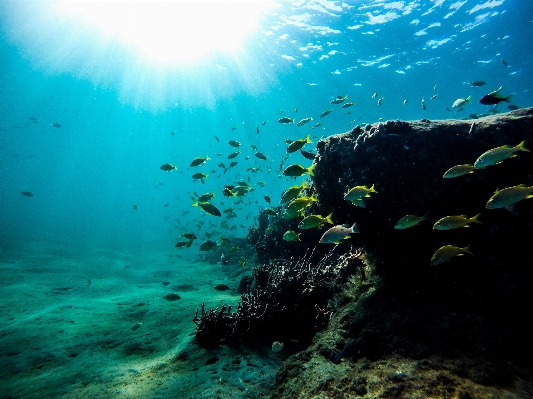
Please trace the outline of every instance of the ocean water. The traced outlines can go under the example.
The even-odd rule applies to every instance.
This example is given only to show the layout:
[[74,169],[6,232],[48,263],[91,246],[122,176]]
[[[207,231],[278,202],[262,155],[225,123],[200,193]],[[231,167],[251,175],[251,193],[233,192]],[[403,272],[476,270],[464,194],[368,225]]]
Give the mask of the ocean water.
[[[306,179],[283,177],[282,169],[290,164],[312,165],[298,151],[286,159],[286,141],[312,137],[304,149],[312,152],[319,138],[345,132],[358,125],[385,120],[472,118],[491,112],[508,112],[510,103],[521,108],[533,106],[533,2],[513,0],[198,2],[41,2],[0,0],[0,265],[2,395],[17,397],[97,397],[118,395],[119,387],[132,397],[148,397],[152,391],[141,391],[137,377],[167,357],[171,358],[190,342],[195,327],[190,321],[202,300],[216,305],[238,301],[238,297],[211,289],[217,282],[237,287],[239,274],[249,272],[253,258],[245,269],[236,261],[232,272],[204,261],[201,242],[244,239],[268,196],[275,207],[284,189]],[[212,203],[222,211],[234,207],[235,218],[213,216],[192,205],[199,194],[216,193]],[[499,88],[513,99],[496,107],[479,104],[480,97]],[[254,188],[242,197],[224,198],[223,188],[244,181]],[[193,284],[193,291],[179,292],[183,300],[172,302],[162,298],[177,284]],[[183,233],[194,233],[198,238],[190,248],[174,248]],[[264,367],[272,377],[283,355],[269,354]],[[345,96],[356,104],[346,108],[331,103],[337,96]],[[232,139],[242,143],[236,159],[226,158],[237,149],[227,144]],[[203,165],[190,168],[191,161],[198,156],[211,158]],[[49,384],[64,377],[63,391],[50,390]],[[452,103],[469,95],[473,99],[459,110]],[[201,182],[190,177],[199,171],[209,176]],[[124,341],[104,341],[107,335],[124,336]],[[277,123],[281,117],[294,118],[295,124]],[[309,116],[314,119],[299,128],[295,123]],[[164,163],[177,166],[169,173],[160,169]],[[241,375],[232,386],[238,392],[244,379]],[[135,314],[137,304],[150,310]],[[268,160],[256,158],[255,151],[265,154]],[[186,323],[172,319],[177,311]],[[328,108],[334,111],[324,117],[319,116]],[[486,82],[474,88],[470,81]],[[158,381],[167,381],[160,371]]]

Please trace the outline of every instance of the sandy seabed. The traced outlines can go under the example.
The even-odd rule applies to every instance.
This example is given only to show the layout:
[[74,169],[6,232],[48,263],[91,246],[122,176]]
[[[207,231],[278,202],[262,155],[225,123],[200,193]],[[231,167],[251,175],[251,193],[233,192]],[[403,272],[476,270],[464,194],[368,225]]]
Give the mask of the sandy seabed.
[[[272,352],[269,348],[223,347],[209,350],[198,347],[194,341],[195,324],[191,321],[197,308],[204,300],[208,309],[224,304],[237,305],[239,296],[228,291],[215,291],[213,286],[223,283],[235,289],[239,284],[217,265],[191,262],[171,251],[144,251],[134,254],[125,250],[94,248],[74,248],[67,244],[35,241],[7,247],[0,247],[0,398],[155,398],[159,397],[182,398],[254,398],[269,397],[277,370],[286,354]],[[182,299],[168,300],[163,297],[175,293]]]

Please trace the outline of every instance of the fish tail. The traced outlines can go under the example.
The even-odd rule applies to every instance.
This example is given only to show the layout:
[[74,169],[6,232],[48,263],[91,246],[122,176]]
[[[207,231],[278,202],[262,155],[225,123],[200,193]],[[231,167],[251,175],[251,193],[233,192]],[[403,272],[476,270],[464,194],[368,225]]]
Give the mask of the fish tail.
[[514,95],[512,94],[508,96],[503,99],[503,101],[505,101],[509,103],[512,102],[513,97]]
[[520,151],[532,152],[530,150],[525,147],[525,140],[523,140],[516,148]]
[[312,164],[307,170],[310,176],[314,176],[314,175],[313,171],[316,164]]
[[466,247],[461,249],[465,252],[463,253],[467,253],[473,256],[475,255],[471,252],[471,244],[470,244]]
[[472,97],[470,94],[465,100],[465,102],[472,102]]
[[332,219],[332,217],[333,213],[330,213],[325,219],[326,222],[331,224],[335,224],[334,223]]
[[375,189],[375,184],[373,184],[370,188],[370,192],[378,193],[377,192]]
[[199,202],[197,201],[195,202],[194,202],[192,206],[199,206]]
[[306,143],[312,143],[312,141],[310,139],[310,135],[309,133],[305,140]]
[[478,219],[481,217],[481,213],[478,213],[478,214],[473,217],[472,217],[470,221],[476,223],[484,223]]
[[357,227],[356,223],[355,221],[351,228],[352,233],[360,233]]

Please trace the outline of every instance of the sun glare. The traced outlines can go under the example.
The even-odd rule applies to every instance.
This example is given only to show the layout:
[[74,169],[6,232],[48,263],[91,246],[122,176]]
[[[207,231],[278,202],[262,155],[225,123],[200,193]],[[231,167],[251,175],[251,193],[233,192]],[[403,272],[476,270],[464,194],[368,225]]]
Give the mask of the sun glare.
[[130,50],[137,52],[137,56],[145,62],[161,65],[183,64],[198,60],[204,56],[217,51],[227,52],[237,50],[248,34],[257,27],[258,19],[262,13],[271,3],[267,1],[194,1],[61,1],[53,3],[58,16],[76,20],[80,28],[92,29],[103,41],[117,41]]

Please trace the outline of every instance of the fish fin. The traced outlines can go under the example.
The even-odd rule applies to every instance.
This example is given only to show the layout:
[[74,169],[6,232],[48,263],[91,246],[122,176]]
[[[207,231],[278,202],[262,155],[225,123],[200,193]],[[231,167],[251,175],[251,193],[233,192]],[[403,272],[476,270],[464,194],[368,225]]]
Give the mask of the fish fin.
[[375,189],[375,184],[373,184],[370,188],[370,192],[378,193],[377,192]]
[[509,103],[511,102],[514,95],[512,94],[510,94],[510,95],[504,98],[503,97],[503,101],[509,102]]
[[462,249],[464,249],[464,253],[467,253],[473,256],[475,255],[471,252],[471,244],[470,244],[466,247]]
[[332,219],[332,217],[333,213],[330,213],[325,219],[326,222],[331,224],[335,224],[334,223]]
[[357,227],[356,223],[355,221],[351,228],[353,234],[354,233],[360,233]]
[[478,213],[478,214],[471,218],[471,222],[478,223],[484,223],[479,220],[479,219],[481,215],[481,213]]
[[313,171],[316,164],[312,164],[307,170],[310,176],[314,176],[314,175]]
[[472,97],[470,94],[465,100],[465,102],[472,102]]
[[530,150],[525,147],[525,140],[523,140],[516,148],[521,151],[531,152]]

